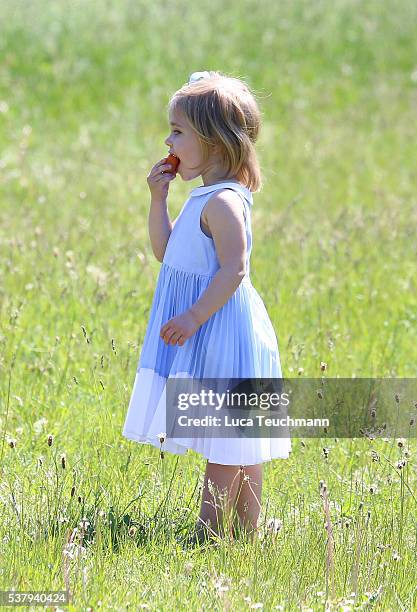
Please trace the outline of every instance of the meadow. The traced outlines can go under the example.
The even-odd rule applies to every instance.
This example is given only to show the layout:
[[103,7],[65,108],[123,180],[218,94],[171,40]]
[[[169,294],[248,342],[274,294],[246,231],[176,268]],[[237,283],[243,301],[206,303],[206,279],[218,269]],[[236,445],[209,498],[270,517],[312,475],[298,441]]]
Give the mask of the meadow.
[[[145,179],[151,167],[167,153],[167,99],[197,70],[217,70],[245,79],[258,97],[264,123],[257,148],[264,178],[264,188],[253,196],[251,279],[265,304],[277,334],[284,376],[321,377],[320,362],[327,363],[327,377],[417,377],[416,229],[417,5],[411,0],[233,1],[147,2],[143,0],[7,1],[0,4],[0,455],[0,590],[70,590],[72,610],[183,610],[416,610],[417,604],[417,470],[415,424],[408,439],[294,439],[290,458],[265,464],[259,541],[225,541],[217,548],[184,549],[175,538],[191,529],[198,514],[205,459],[192,451],[182,458],[123,439],[121,434],[160,264],[153,256],[148,235],[149,190]],[[178,177],[170,185],[169,210],[173,220],[197,181],[186,184]]]

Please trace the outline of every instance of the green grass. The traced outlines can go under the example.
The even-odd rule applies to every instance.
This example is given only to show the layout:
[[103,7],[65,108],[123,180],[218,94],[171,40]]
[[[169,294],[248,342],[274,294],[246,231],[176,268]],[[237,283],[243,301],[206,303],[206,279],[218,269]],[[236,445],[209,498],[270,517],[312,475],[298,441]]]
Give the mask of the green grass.
[[[0,278],[1,526],[1,589],[61,590],[68,583],[73,594],[73,609],[118,609],[145,607],[149,609],[245,609],[262,602],[264,609],[323,609],[326,596],[326,521],[318,482],[326,481],[335,541],[334,586],[335,606],[378,610],[416,609],[416,439],[399,448],[396,441],[294,439],[291,458],[265,465],[262,519],[277,517],[283,522],[280,531],[254,545],[242,541],[205,552],[181,550],[173,536],[192,525],[197,514],[205,459],[192,452],[180,458],[123,439],[121,433],[160,264],[153,257],[147,231],[149,199],[146,176],[153,164],[166,153],[167,101],[195,70],[216,69],[246,79],[259,96],[264,122],[258,148],[265,188],[254,196],[251,279],[265,303],[278,336],[284,376],[319,377],[321,360],[328,363],[328,376],[415,377],[417,372],[416,293],[416,122],[417,79],[416,4],[410,0],[390,1],[202,2],[53,2],[4,2],[0,7]],[[86,555],[63,555],[69,533],[84,518],[88,519]],[[170,186],[170,217],[177,215],[190,189],[201,183],[185,184],[179,178]],[[407,460],[403,470],[396,466],[401,456]],[[51,448],[47,444],[48,433],[55,435]],[[356,588],[355,604],[346,603]],[[321,447],[330,448],[327,460]]]

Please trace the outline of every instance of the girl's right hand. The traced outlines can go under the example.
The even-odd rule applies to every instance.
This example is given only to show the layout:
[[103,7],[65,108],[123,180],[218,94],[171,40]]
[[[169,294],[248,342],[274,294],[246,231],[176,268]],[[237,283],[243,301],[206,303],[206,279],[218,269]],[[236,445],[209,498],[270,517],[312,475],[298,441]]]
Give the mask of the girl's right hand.
[[170,172],[172,169],[171,164],[166,164],[165,162],[166,158],[164,158],[155,164],[147,177],[147,181],[151,194],[151,198],[155,200],[165,200],[168,194],[169,188],[169,182],[177,176]]

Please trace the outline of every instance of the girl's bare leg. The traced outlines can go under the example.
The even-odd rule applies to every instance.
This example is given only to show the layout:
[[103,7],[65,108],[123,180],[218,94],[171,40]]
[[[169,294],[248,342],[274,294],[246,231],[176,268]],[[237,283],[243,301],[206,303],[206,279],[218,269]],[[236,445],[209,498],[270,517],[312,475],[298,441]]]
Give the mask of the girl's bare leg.
[[229,526],[229,531],[232,535],[232,526],[230,518],[230,513],[233,509],[239,485],[240,465],[226,465],[211,463],[207,461],[201,505],[198,526],[209,526],[209,533],[215,532],[217,535],[224,536],[224,530],[223,519]]
[[257,536],[257,527],[261,506],[262,485],[263,475],[263,464],[244,466],[240,475],[239,484],[239,488],[235,504],[235,509],[237,513],[239,527],[243,530],[253,539]]

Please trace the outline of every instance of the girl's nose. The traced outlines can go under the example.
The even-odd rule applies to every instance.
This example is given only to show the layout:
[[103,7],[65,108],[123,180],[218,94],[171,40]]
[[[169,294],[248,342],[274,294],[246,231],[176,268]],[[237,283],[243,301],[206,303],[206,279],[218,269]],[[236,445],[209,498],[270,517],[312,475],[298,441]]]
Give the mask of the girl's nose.
[[169,140],[169,138],[168,136],[165,140],[165,144],[168,146],[171,146],[171,144]]

